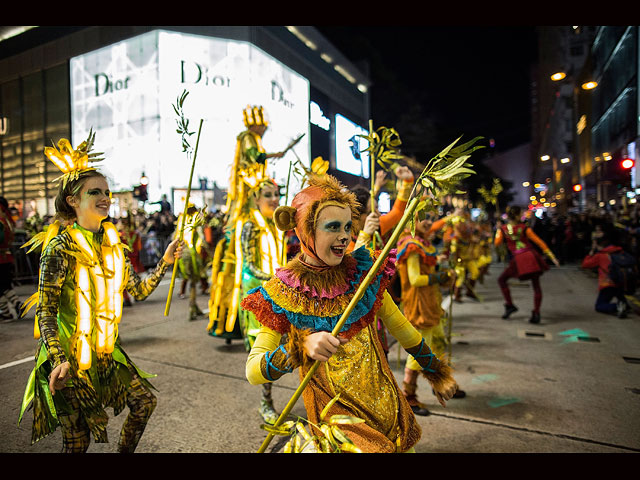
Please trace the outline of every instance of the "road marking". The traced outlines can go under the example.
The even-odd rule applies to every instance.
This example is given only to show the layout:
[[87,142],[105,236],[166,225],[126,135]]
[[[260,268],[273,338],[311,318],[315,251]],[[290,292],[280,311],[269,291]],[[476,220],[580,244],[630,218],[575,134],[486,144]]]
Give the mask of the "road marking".
[[8,368],[14,366],[31,361],[33,361],[33,355],[29,357],[25,358],[11,362],[1,365],[0,364],[0,369]]

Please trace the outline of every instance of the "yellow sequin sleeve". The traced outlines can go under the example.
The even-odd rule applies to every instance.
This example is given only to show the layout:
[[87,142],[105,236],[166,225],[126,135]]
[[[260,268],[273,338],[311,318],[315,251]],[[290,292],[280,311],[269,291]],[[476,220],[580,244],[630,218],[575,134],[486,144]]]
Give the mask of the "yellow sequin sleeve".
[[276,350],[280,344],[281,335],[277,332],[267,327],[262,326],[259,332],[248,356],[246,364],[246,377],[250,384],[255,385],[270,382],[266,377],[263,367],[263,360],[266,354]]
[[401,312],[387,291],[385,291],[381,308],[377,311],[377,316],[380,317],[392,336],[397,339],[405,350],[410,349],[420,344],[422,339],[421,334],[411,324]]

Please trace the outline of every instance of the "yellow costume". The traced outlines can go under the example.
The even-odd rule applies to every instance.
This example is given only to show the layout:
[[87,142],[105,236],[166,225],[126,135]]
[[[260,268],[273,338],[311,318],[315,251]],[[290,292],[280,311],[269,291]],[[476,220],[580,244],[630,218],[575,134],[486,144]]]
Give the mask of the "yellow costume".
[[[251,291],[242,302],[242,308],[253,312],[262,326],[247,360],[246,375],[251,384],[271,383],[299,366],[302,379],[314,364],[304,351],[305,338],[316,331],[332,332],[380,253],[362,247],[345,256],[338,265],[328,266],[315,253],[315,225],[319,212],[325,207],[338,205],[351,208],[352,216],[356,209],[356,198],[332,176],[321,179],[311,179],[309,186],[297,194],[290,207],[280,207],[273,216],[280,230],[294,228],[301,243],[302,253],[278,271],[273,278]],[[378,336],[374,320],[377,315],[403,347],[421,363],[423,373],[437,390],[451,386],[450,368],[435,357],[420,334],[401,313],[386,290],[395,271],[393,255],[385,258],[376,274],[360,296],[338,335],[348,340],[338,348],[335,354],[317,370],[302,394],[309,422],[316,425],[322,411],[339,393],[339,399],[330,405],[327,415],[347,415],[361,418],[365,422],[340,426],[356,446],[364,452],[393,452],[410,450],[420,438],[421,430],[391,371]],[[309,264],[308,258],[313,258],[323,263]],[[287,339],[283,345],[279,342],[286,333]]]
[[255,222],[255,216],[248,207],[251,194],[258,192],[263,181],[267,180],[266,169],[266,154],[259,134],[250,128],[255,126],[264,127],[268,125],[262,107],[248,107],[243,112],[244,122],[247,129],[238,135],[234,160],[231,172],[229,189],[225,208],[226,216],[224,237],[216,245],[212,266],[209,306],[209,322],[206,328],[210,335],[230,339],[244,338],[237,322],[242,289],[244,260],[242,248],[242,230],[247,221]]

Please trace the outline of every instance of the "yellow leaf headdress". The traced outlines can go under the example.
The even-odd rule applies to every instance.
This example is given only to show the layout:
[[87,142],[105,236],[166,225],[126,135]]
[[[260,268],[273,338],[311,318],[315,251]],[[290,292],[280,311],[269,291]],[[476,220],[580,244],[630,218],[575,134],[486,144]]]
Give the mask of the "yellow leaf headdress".
[[269,124],[262,106],[252,106],[248,105],[243,112],[244,126],[249,127],[254,125],[261,126],[268,126]]
[[62,180],[62,186],[65,187],[68,181],[77,179],[80,173],[91,170],[95,170],[95,168],[89,166],[89,163],[97,162],[103,160],[103,158],[97,158],[103,153],[90,153],[93,147],[95,137],[95,133],[91,130],[87,139],[84,141],[74,150],[69,140],[63,137],[58,141],[57,146],[45,147],[44,152],[45,156],[64,173],[59,177],[57,177],[54,181]]

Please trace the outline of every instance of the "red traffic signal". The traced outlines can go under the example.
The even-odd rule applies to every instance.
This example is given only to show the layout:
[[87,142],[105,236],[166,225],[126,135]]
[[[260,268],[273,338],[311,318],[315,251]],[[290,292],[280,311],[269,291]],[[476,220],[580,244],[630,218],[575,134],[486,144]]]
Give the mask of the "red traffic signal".
[[622,168],[626,169],[630,169],[631,168],[635,165],[635,161],[633,159],[629,158],[626,158],[622,160],[621,163]]
[[578,192],[582,190],[582,185],[580,184],[574,184],[573,187],[573,191]]

